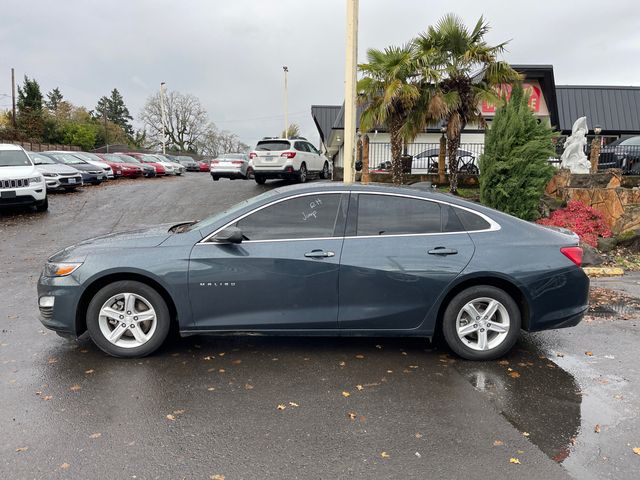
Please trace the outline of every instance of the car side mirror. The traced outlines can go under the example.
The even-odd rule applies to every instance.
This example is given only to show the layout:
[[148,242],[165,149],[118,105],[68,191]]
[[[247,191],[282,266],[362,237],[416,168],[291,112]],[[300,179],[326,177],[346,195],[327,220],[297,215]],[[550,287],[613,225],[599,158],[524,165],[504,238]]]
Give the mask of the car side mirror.
[[218,232],[212,239],[213,242],[225,244],[239,244],[243,241],[243,236],[242,232],[239,228],[235,227],[229,227]]

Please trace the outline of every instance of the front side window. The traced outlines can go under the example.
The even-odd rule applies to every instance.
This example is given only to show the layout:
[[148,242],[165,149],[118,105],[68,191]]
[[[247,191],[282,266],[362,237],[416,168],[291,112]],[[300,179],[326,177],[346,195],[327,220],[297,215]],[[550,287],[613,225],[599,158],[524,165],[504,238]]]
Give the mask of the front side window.
[[320,155],[320,153],[312,144],[308,143],[306,144],[309,151],[309,152],[314,153]]
[[316,238],[326,238],[334,236],[337,227],[341,225],[344,217],[344,205],[341,209],[342,194],[321,194],[307,195],[282,201],[259,210],[247,216],[236,222],[236,226],[241,229],[246,240],[266,240]]
[[396,196],[367,194],[360,194],[358,202],[357,236],[375,236],[401,234],[413,234],[438,233],[442,232],[441,211],[440,204],[424,200]]

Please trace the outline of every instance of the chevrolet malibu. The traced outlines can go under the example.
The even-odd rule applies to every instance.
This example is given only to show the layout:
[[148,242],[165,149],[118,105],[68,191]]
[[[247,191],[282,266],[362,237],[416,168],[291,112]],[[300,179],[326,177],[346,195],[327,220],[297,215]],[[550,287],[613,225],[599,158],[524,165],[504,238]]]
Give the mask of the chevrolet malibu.
[[173,326],[184,336],[200,334],[383,336],[412,336],[430,338],[440,331],[450,348],[465,359],[484,360],[501,356],[514,346],[521,330],[534,331],[578,325],[588,307],[588,279],[580,267],[582,252],[574,233],[539,226],[455,197],[414,189],[373,186],[343,186],[329,183],[276,189],[246,201],[208,219],[101,236],[70,246],[50,257],[38,282],[38,299],[42,324],[64,336],[77,336],[87,331],[98,347],[116,357],[138,357],[150,354],[161,346]]

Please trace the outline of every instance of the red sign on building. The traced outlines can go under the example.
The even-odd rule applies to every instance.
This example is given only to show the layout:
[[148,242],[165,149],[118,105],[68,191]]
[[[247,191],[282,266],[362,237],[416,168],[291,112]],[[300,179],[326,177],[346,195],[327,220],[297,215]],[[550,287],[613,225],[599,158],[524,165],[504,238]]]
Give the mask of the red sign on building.
[[[532,111],[536,113],[540,113],[541,95],[541,90],[538,85],[530,83],[524,83],[523,86],[525,94],[529,93],[529,106]],[[495,88],[500,97],[504,98],[508,101],[510,98],[512,90],[512,85],[508,84],[501,84]],[[495,114],[496,110],[496,106],[483,100],[482,107],[482,114]]]

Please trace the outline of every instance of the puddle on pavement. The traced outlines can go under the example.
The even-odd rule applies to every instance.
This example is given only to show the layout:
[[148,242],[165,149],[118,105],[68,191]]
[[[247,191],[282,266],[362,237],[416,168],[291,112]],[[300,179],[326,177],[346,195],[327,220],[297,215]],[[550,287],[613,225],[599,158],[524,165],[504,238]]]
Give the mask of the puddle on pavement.
[[621,317],[621,319],[640,318],[640,301],[636,298],[626,295],[620,292],[600,287],[592,287],[590,293],[589,301],[590,305],[588,315],[599,318],[612,317]]
[[530,345],[518,344],[514,350],[500,361],[490,362],[473,362],[459,361],[454,364],[456,369],[479,391],[485,394],[508,421],[547,455],[557,462],[563,462],[570,454],[581,426],[581,413],[582,397],[579,386],[574,377],[544,356],[535,347],[529,350]]

